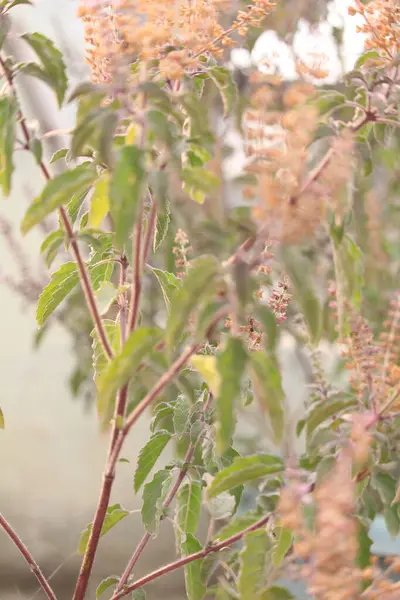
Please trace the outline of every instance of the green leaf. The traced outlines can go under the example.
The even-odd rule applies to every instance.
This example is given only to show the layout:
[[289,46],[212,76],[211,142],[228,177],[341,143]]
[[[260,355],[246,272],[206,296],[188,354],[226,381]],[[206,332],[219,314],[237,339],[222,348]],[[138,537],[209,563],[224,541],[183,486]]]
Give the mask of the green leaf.
[[101,582],[97,588],[96,593],[96,599],[97,599],[106,591],[111,587],[117,585],[119,581],[119,579],[120,578],[111,576],[112,577],[108,577]]
[[360,524],[359,526],[358,543],[359,541],[358,552],[356,562],[357,566],[361,569],[365,569],[367,567],[371,564],[371,547],[373,542],[369,536],[368,531],[365,526]]
[[226,347],[217,357],[217,369],[221,379],[219,387],[219,393],[216,399],[217,415],[216,431],[217,433],[217,448],[221,455],[231,444],[233,434],[235,429],[236,417],[236,403],[240,396],[241,388],[241,380],[245,369],[247,358],[247,354],[240,339],[234,338],[229,338]]
[[137,492],[151,471],[171,437],[171,433],[165,430],[159,430],[154,433],[149,440],[141,450],[139,454],[137,468],[134,477],[134,490]]
[[215,66],[208,70],[208,74],[209,76],[216,86],[220,94],[224,109],[224,117],[231,114],[237,99],[237,89],[231,71],[225,67]]
[[[198,559],[187,564],[184,568],[186,593],[188,600],[203,600],[206,592],[206,587],[202,578],[202,571],[203,559]],[[187,556],[196,552],[202,550],[202,546],[198,540],[190,533],[186,535],[186,539],[182,542],[181,547],[183,556]]]
[[53,178],[46,184],[42,193],[31,205],[26,213],[21,225],[21,230],[24,235],[33,227],[42,221],[46,216],[59,207],[68,203],[73,195],[78,193],[82,193],[90,187],[94,182],[97,176],[95,170],[86,164],[82,164]]
[[292,593],[285,588],[278,586],[274,586],[264,591],[259,597],[259,600],[291,600],[295,598]]
[[[101,536],[105,535],[108,531],[118,524],[124,518],[129,515],[129,511],[122,508],[120,504],[116,504],[108,507],[102,528],[101,532]],[[81,535],[78,548],[78,552],[83,555],[86,551],[87,546],[91,532],[92,528],[92,523],[89,523]]]
[[211,498],[206,501],[207,508],[211,518],[216,521],[223,519],[227,519],[231,517],[235,511],[237,503],[235,496],[228,492],[223,492],[215,497]]
[[154,432],[158,427],[163,424],[164,420],[172,417],[174,410],[173,404],[166,402],[160,402],[156,407],[154,416],[150,424],[150,431]]
[[36,315],[36,319],[39,326],[42,326],[47,319],[79,282],[79,277],[77,267],[75,262],[69,262],[64,264],[56,271],[51,276],[50,281],[41,294],[38,301]]
[[35,137],[34,137],[30,139],[29,147],[30,151],[36,159],[36,163],[40,166],[43,156],[43,146],[41,140]]
[[57,49],[52,41],[42,34],[36,33],[26,33],[21,36],[31,47],[34,50],[42,64],[43,71],[47,75],[49,86],[50,84],[56,94],[59,106],[61,106],[66,92],[68,82],[66,74],[66,68],[64,63],[62,53]]
[[95,298],[98,310],[98,311],[101,316],[106,314],[116,299],[119,293],[116,287],[111,282],[107,281],[103,281],[98,288],[95,293]]
[[180,488],[177,497],[175,519],[179,534],[195,534],[197,530],[200,518],[202,498],[202,487],[201,482],[191,479]]
[[148,532],[152,533],[156,533],[158,529],[158,526],[163,514],[163,503],[171,487],[173,478],[171,470],[159,470],[154,476],[151,482],[148,483],[144,486],[142,510],[141,511],[143,524]]
[[240,554],[240,567],[238,585],[241,600],[253,600],[259,597],[260,593],[265,586],[266,582],[267,554],[271,547],[271,543],[265,528],[245,534],[244,539],[244,547]]
[[281,458],[272,455],[262,454],[235,458],[231,465],[218,472],[207,490],[209,499],[223,492],[228,491],[239,485],[243,485],[260,478],[283,471],[283,463]]
[[192,407],[191,403],[185,394],[180,394],[178,397],[173,410],[173,421],[174,431],[180,439],[184,434],[187,434],[189,426],[191,414]]
[[295,252],[291,252],[287,249],[283,249],[282,256],[286,271],[289,277],[294,290],[294,294],[305,320],[312,343],[317,343],[320,339],[322,328],[322,310],[318,299],[308,279],[307,274],[309,267],[306,261],[301,259]]
[[181,285],[181,281],[172,273],[158,269],[154,267],[149,266],[149,267],[156,277],[161,289],[166,306],[168,312],[170,312],[171,302],[175,294]]
[[368,51],[363,53],[357,60],[354,67],[356,69],[360,69],[368,60],[381,59],[380,54],[375,50],[370,50]]
[[0,429],[4,430],[5,429],[5,425],[4,414],[1,408],[0,409]]
[[342,393],[338,393],[330,397],[328,401],[322,403],[312,407],[306,418],[306,437],[309,438],[316,428],[329,419],[333,417],[336,417],[348,411],[357,405],[357,401],[350,396]]
[[282,563],[284,559],[292,544],[293,537],[292,532],[288,529],[281,527],[275,529],[275,535],[277,538],[277,543],[273,550],[272,562],[275,567],[279,567]]
[[99,179],[94,186],[93,193],[90,200],[90,204],[88,226],[92,228],[99,228],[103,221],[109,210],[109,188],[110,182],[108,173],[107,173]]
[[279,332],[278,330],[276,318],[274,314],[268,307],[263,305],[256,306],[255,315],[256,319],[260,322],[264,330],[264,344],[266,348],[269,352],[274,352],[277,344]]
[[182,334],[185,329],[191,313],[200,300],[207,294],[219,271],[219,264],[213,256],[203,256],[192,261],[188,274],[183,283],[174,295],[166,330],[166,340],[170,349],[174,349]]
[[251,366],[251,375],[254,392],[263,410],[268,414],[272,429],[274,442],[275,444],[279,444],[282,440],[284,428],[284,400],[285,396],[283,391],[281,377],[278,368],[276,357],[267,354],[263,352],[253,352],[250,354]]
[[66,157],[69,151],[67,148],[62,148],[54,152],[49,162],[52,164],[61,159]]
[[253,511],[240,515],[235,516],[235,518],[230,520],[228,524],[221,528],[215,536],[214,538],[215,542],[216,540],[223,541],[244,530],[256,523],[260,519],[260,515],[257,511]]
[[171,219],[170,212],[169,204],[170,203],[166,202],[165,207],[165,213],[157,215],[157,219],[156,224],[154,235],[153,249],[154,253],[157,251],[165,239],[167,235]]
[[[96,383],[96,387],[98,387],[98,379],[108,364],[109,360],[104,351],[103,346],[99,339],[97,330],[94,328],[90,334],[93,340],[92,346],[93,356],[94,379]],[[112,349],[114,353],[118,351],[120,347],[120,327],[118,323],[109,319],[103,319],[103,327],[105,331]]]
[[125,385],[144,359],[151,351],[159,340],[161,336],[160,331],[153,328],[138,328],[130,334],[121,350],[108,365],[98,380],[98,390],[97,407],[99,415],[105,423],[111,418],[111,413],[112,403],[118,390]]
[[219,393],[221,381],[220,375],[217,369],[217,360],[216,356],[212,355],[196,355],[191,358],[190,362],[194,369],[198,371],[203,378],[212,394],[217,397]]
[[136,590],[132,593],[131,600],[146,600],[146,593],[143,588],[140,588]]
[[143,152],[135,146],[125,146],[121,151],[111,179],[109,193],[110,213],[112,217],[115,229],[115,237],[118,248],[123,249],[128,243],[136,217],[138,206],[143,194],[145,190],[146,176],[146,172],[144,168]]
[[42,243],[40,249],[40,253],[45,255],[45,261],[47,266],[49,267],[53,261],[57,253],[57,251],[62,245],[64,241],[65,237],[64,231],[59,229],[50,233],[45,239]]
[[11,190],[12,177],[14,170],[13,155],[15,143],[17,115],[18,115],[18,106],[14,96],[3,96],[0,100],[0,185],[5,195],[8,196]]

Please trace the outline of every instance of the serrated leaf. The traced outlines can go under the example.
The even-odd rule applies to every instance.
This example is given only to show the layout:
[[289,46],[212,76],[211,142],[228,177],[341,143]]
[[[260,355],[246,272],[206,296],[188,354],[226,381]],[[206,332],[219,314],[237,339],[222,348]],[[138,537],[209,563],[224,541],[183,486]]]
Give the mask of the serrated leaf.
[[236,338],[229,338],[225,348],[217,357],[217,368],[220,378],[219,392],[216,399],[217,417],[216,429],[217,435],[217,449],[221,455],[231,444],[236,422],[236,403],[240,397],[241,389],[241,381],[245,368],[247,360],[247,354],[240,339]]
[[183,283],[174,295],[166,330],[166,342],[171,349],[176,347],[176,344],[181,337],[189,319],[191,313],[200,300],[208,293],[211,285],[217,276],[219,269],[219,264],[213,256],[203,256],[192,261],[188,274]]
[[168,200],[165,204],[165,213],[157,215],[157,219],[156,224],[154,235],[153,249],[154,253],[157,251],[165,239],[167,235],[171,219],[170,214],[170,210]]
[[96,228],[100,227],[109,210],[109,188],[110,182],[108,173],[106,173],[95,184],[92,195],[91,194],[89,213],[88,226],[92,228]]
[[251,455],[253,456],[239,457],[235,458],[231,465],[220,471],[216,474],[211,484],[206,491],[209,498],[214,497],[223,492],[228,491],[240,485],[244,485],[259,478],[283,471],[283,461],[278,457],[271,455],[263,454]]
[[269,418],[273,434],[274,443],[279,444],[282,440],[284,428],[284,392],[282,386],[281,376],[279,372],[276,357],[263,352],[253,352],[250,354],[251,368],[251,377],[253,385],[253,389],[263,411],[266,412]]
[[231,493],[227,492],[222,492],[222,493],[212,498],[208,499],[206,505],[211,518],[216,521],[223,519],[227,519],[231,517],[235,511],[237,503],[235,497]]
[[171,302],[175,294],[181,285],[181,281],[172,273],[158,269],[154,267],[149,267],[156,277],[161,289],[166,306],[168,312],[170,312]]
[[96,171],[85,163],[72,169],[64,172],[47,182],[41,195],[35,199],[28,209],[21,225],[21,230],[24,235],[33,227],[39,223],[49,214],[61,206],[67,204],[73,195],[82,193],[90,187],[94,182],[97,176]]
[[357,401],[350,396],[340,393],[330,397],[328,401],[324,402],[313,407],[308,414],[306,418],[306,437],[309,438],[316,428],[320,426],[324,422],[333,417],[338,416],[348,411],[357,406]]
[[[92,345],[93,357],[94,379],[96,383],[96,387],[98,387],[98,379],[101,374],[109,362],[109,360],[104,351],[103,346],[99,339],[97,330],[94,328],[90,334],[93,340]],[[103,326],[112,349],[116,353],[120,346],[120,327],[118,323],[109,319],[103,319]]]
[[114,170],[110,184],[109,195],[110,213],[112,217],[115,229],[115,238],[117,246],[122,250],[128,243],[136,217],[138,206],[144,192],[146,181],[146,172],[144,168],[144,163],[143,152],[135,146],[125,146],[121,151]]
[[0,100],[0,185],[5,196],[8,196],[11,190],[12,178],[14,167],[13,157],[15,142],[17,117],[18,113],[18,106],[16,100],[13,96],[3,96]]
[[4,430],[5,429],[5,425],[4,414],[1,408],[0,409],[0,429]]
[[120,352],[114,356],[98,380],[98,388],[97,407],[98,413],[103,422],[108,422],[111,417],[111,413],[112,403],[117,392],[121,387],[125,385],[144,359],[150,352],[160,339],[161,335],[159,330],[152,328],[139,328],[131,333]]
[[178,437],[182,437],[188,431],[192,408],[192,404],[185,394],[180,394],[178,397],[173,409],[173,422],[174,430]]
[[266,583],[267,554],[271,547],[271,543],[265,528],[245,534],[244,539],[244,547],[240,554],[240,566],[238,584],[238,589],[241,600],[253,600],[259,596]]
[[173,478],[171,470],[159,470],[154,476],[151,482],[147,483],[144,487],[143,496],[143,502],[141,511],[143,524],[148,532],[153,533],[157,532],[159,523],[161,519],[163,511],[163,503],[171,487]]
[[[203,600],[206,592],[206,587],[202,578],[202,571],[203,559],[199,559],[184,566],[186,594],[188,600]],[[198,540],[190,533],[186,535],[186,539],[181,543],[181,548],[183,556],[187,556],[201,550],[202,546]]]
[[66,92],[68,82],[66,74],[66,68],[63,59],[62,53],[57,49],[52,41],[42,34],[38,33],[26,33],[20,37],[27,42],[36,53],[42,65],[44,72],[48,78],[48,82],[56,93],[59,107],[61,106]]
[[[105,534],[127,516],[129,515],[129,511],[122,508],[120,504],[116,504],[108,507],[102,528],[101,532],[101,536],[105,535]],[[89,523],[81,535],[81,537],[79,542],[78,551],[81,554],[85,554],[87,546],[92,528],[92,523]]]
[[202,497],[202,487],[201,482],[190,479],[189,481],[183,484],[178,492],[175,515],[175,520],[179,534],[195,534],[197,530],[200,518]]
[[119,579],[120,578],[111,576],[112,577],[108,577],[101,582],[97,588],[96,593],[96,599],[97,599],[106,591],[111,587],[117,585],[119,581]]
[[40,248],[40,253],[45,255],[45,259],[46,265],[49,267],[53,261],[57,253],[57,251],[62,245],[64,241],[65,237],[64,231],[59,229],[50,233],[44,240]]
[[36,313],[36,319],[39,326],[42,326],[47,319],[74,288],[78,284],[79,278],[77,267],[75,262],[69,262],[64,264],[56,271],[52,275],[49,283],[44,289],[39,298]]
[[165,430],[161,430],[154,433],[139,453],[138,462],[134,477],[134,489],[136,493],[140,488],[151,471],[171,437],[171,433]]
[[274,586],[270,588],[262,592],[263,593],[259,596],[259,600],[291,600],[295,598],[290,591],[285,588],[278,586]]

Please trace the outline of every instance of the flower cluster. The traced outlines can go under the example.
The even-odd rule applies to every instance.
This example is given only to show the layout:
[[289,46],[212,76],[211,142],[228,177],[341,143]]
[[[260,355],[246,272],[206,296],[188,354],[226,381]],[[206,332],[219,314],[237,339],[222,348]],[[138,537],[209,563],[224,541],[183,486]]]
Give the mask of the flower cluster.
[[357,30],[367,35],[366,47],[372,49],[377,49],[385,57],[395,59],[400,47],[400,6],[397,0],[374,0],[366,5],[362,4],[360,0],[355,0],[355,6],[350,6],[348,10],[350,15],[354,15],[358,14],[362,16],[364,21],[363,25],[358,26]]
[[224,46],[233,46],[232,33],[237,32],[241,35],[245,35],[249,27],[257,27],[275,5],[269,0],[253,0],[246,9],[239,11],[231,27],[226,31],[219,22],[226,6],[226,0],[185,0],[166,2],[159,0],[81,0],[78,14],[85,24],[88,61],[91,67],[94,80],[108,82],[121,65],[132,64],[138,57],[148,65],[153,61],[157,62],[156,70],[162,78],[172,80],[181,78],[186,72],[195,70],[203,65],[202,59],[212,57],[217,58],[222,55]]

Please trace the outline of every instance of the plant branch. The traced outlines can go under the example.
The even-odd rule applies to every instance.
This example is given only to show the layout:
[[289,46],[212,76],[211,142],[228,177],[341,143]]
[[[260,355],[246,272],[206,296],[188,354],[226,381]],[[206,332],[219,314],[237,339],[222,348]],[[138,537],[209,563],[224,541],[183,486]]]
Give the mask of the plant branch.
[[[191,442],[183,460],[183,464],[179,471],[178,475],[174,484],[164,502],[162,506],[162,512],[164,513],[169,507],[176,495],[189,469],[202,434],[201,433],[195,442]],[[151,538],[151,534],[147,531],[140,541],[126,567],[119,581],[111,600],[115,600],[115,598],[120,591],[124,589],[129,577],[144,549]],[[212,396],[210,393],[207,400],[204,404],[202,415],[203,422],[212,400]]]
[[266,515],[251,526],[243,530],[223,541],[215,544],[210,544],[206,546],[201,550],[188,556],[181,558],[154,571],[139,579],[131,585],[127,586],[112,598],[112,600],[118,600],[136,590],[166,574],[176,570],[187,564],[206,557],[209,554],[218,552],[232,545],[243,538],[246,534],[265,526],[270,518],[270,515]]
[[0,512],[0,525],[19,551],[35,576],[41,588],[49,600],[57,600],[56,596],[51,587],[38,566],[31,554],[18,535]]
[[[78,268],[81,285],[89,311],[105,352],[110,360],[113,355],[100,315],[98,311],[91,283],[74,234],[71,222],[64,207],[60,207],[59,213],[70,242],[73,256]],[[25,117],[20,109],[18,115],[19,121],[26,143],[29,149],[31,140]],[[16,91],[13,78],[2,57],[0,55],[0,65],[2,68],[10,87],[13,92],[16,97]],[[39,166],[46,181],[50,181],[51,177],[50,172],[42,159],[39,164]]]

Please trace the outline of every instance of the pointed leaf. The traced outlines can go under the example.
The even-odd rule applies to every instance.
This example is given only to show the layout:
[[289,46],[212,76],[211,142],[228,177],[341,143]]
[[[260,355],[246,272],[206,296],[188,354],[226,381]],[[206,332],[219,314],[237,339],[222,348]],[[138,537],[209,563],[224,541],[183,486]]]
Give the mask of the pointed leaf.
[[95,298],[98,310],[98,311],[101,316],[106,314],[116,299],[119,293],[116,287],[111,282],[107,281],[102,281],[95,293]]
[[284,559],[292,544],[293,537],[292,532],[288,529],[281,527],[275,529],[275,535],[277,538],[277,543],[274,548],[272,561],[275,567],[279,567],[282,563]]
[[49,214],[59,207],[68,203],[73,195],[77,193],[82,193],[90,187],[97,177],[96,172],[92,167],[87,164],[83,164],[68,171],[66,171],[55,177],[47,183],[41,195],[37,197],[28,209],[21,225],[21,230],[24,235],[33,227],[39,223]]
[[[94,328],[90,334],[93,340],[92,346],[93,356],[94,379],[96,383],[96,387],[98,387],[98,379],[101,374],[109,363],[109,360],[104,351],[103,346],[99,339],[97,330]],[[112,349],[116,353],[120,347],[120,327],[118,323],[109,319],[103,319],[103,327],[105,331]]]
[[241,600],[253,600],[259,597],[260,593],[265,586],[266,582],[267,558],[267,554],[271,547],[271,543],[265,528],[245,534],[244,539],[244,547],[240,554],[240,566],[238,588]]
[[192,311],[199,302],[208,292],[219,271],[219,264],[213,256],[203,256],[191,262],[191,267],[181,286],[174,295],[171,305],[171,310],[167,325],[166,338],[167,343],[170,348],[174,348],[177,342],[181,337]]
[[18,111],[18,106],[14,97],[10,96],[3,96],[0,100],[0,185],[3,191],[4,195],[8,196],[11,190],[12,177],[14,169],[13,156],[15,143],[16,127]]
[[191,479],[181,487],[177,496],[175,519],[178,529],[179,534],[195,534],[197,530],[200,518],[202,497],[202,487],[201,482],[195,481]]
[[145,189],[146,179],[146,173],[143,164],[143,152],[135,146],[127,146],[122,149],[111,179],[109,193],[110,213],[114,223],[116,244],[121,250],[128,243],[136,217],[139,202]]
[[88,226],[92,228],[99,228],[103,221],[109,210],[109,177],[107,173],[98,180],[94,186],[93,193],[90,200],[90,204]]
[[72,262],[67,262],[51,275],[50,281],[41,294],[38,301],[36,315],[36,319],[39,326],[42,326],[47,319],[75,287],[79,281],[79,277],[76,263]]
[[[122,508],[120,504],[116,504],[108,507],[101,532],[101,536],[103,536],[119,522],[127,516],[129,515],[129,511]],[[78,548],[78,552],[81,554],[85,553],[89,539],[92,528],[92,523],[87,525],[87,526],[83,532],[82,532]]]
[[66,73],[66,68],[63,59],[62,53],[57,49],[52,41],[42,34],[38,33],[26,33],[21,36],[31,47],[35,52],[42,63],[43,69],[49,79],[49,82],[56,94],[59,106],[61,106],[64,98],[68,83]]
[[217,473],[207,491],[209,499],[223,492],[228,491],[239,485],[243,485],[260,478],[283,471],[283,463],[281,458],[272,455],[261,454],[235,458],[231,465]]
[[180,394],[178,397],[173,410],[173,424],[175,433],[177,434],[179,438],[188,432],[192,408],[192,404],[185,394]]
[[[203,559],[199,559],[184,566],[186,594],[188,600],[203,600],[206,592],[206,587],[202,578],[202,572]],[[189,533],[181,546],[183,556],[187,556],[196,552],[202,550],[202,546],[198,540],[193,535]]]
[[200,355],[196,355],[191,358],[191,364],[200,374],[208,385],[210,391],[214,397],[218,396],[220,388],[221,378],[219,373],[217,369],[217,361],[216,356]]
[[129,336],[120,352],[114,357],[98,380],[98,392],[97,406],[99,415],[105,423],[111,418],[111,410],[112,402],[118,390],[125,385],[137,369],[145,357],[149,354],[161,337],[160,331],[152,328],[138,328]]
[[337,417],[344,413],[348,412],[353,408],[357,406],[357,402],[356,399],[343,393],[339,393],[330,397],[329,401],[318,404],[312,408],[306,418],[306,435],[308,439],[311,435],[320,425],[333,417]]
[[156,226],[154,234],[153,251],[156,252],[161,245],[165,239],[167,235],[171,219],[170,214],[169,204],[170,203],[166,202],[166,209],[164,213],[157,216]]
[[108,577],[101,582],[97,588],[96,593],[96,599],[97,599],[106,591],[111,587],[117,585],[119,581],[119,577],[114,577],[110,576],[112,577]]
[[171,437],[171,433],[165,430],[161,430],[156,432],[155,432],[147,443],[141,450],[139,454],[137,468],[134,477],[134,490],[137,492],[151,471]]
[[231,519],[229,523],[220,529],[215,536],[215,541],[223,541],[240,532],[246,529],[255,523],[260,519],[260,515],[257,511],[253,511],[245,514],[240,515],[236,515],[234,519]]
[[271,424],[275,444],[279,444],[282,439],[284,427],[284,393],[280,373],[279,374],[276,358],[264,352],[253,352],[250,354],[251,366],[251,375],[254,393],[258,399],[262,409],[267,413]]
[[153,267],[149,267],[156,277],[161,289],[166,306],[168,312],[170,312],[171,306],[171,302],[175,294],[181,285],[181,281],[172,273],[158,269]]
[[52,164],[55,162],[56,162],[62,158],[65,158],[67,155],[69,151],[67,148],[62,148],[54,152],[49,162]]
[[151,533],[156,533],[163,513],[163,503],[171,487],[173,478],[170,470],[159,470],[154,476],[151,482],[147,483],[144,487],[143,496],[143,501],[141,514],[143,523],[147,531]]
[[216,426],[217,436],[217,448],[221,455],[231,444],[233,434],[235,429],[236,417],[236,403],[240,396],[241,388],[241,380],[245,369],[247,358],[247,354],[240,339],[234,338],[229,338],[226,347],[217,357],[217,367],[220,378],[219,393],[216,399],[217,415],[217,422]]

